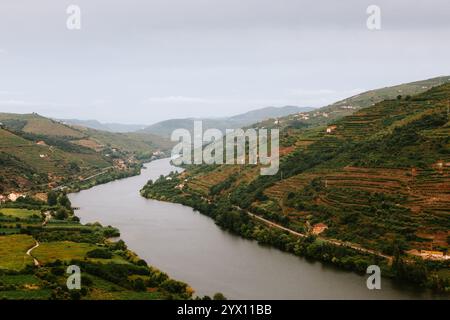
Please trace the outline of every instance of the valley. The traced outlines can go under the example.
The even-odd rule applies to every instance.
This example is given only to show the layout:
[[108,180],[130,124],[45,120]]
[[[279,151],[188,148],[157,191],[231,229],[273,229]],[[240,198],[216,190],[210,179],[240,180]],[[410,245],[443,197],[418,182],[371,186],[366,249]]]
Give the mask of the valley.
[[[0,113],[1,200],[0,213],[0,297],[11,299],[186,299],[216,296],[244,299],[255,297],[288,299],[309,298],[337,298],[338,291],[325,294],[319,279],[324,276],[340,288],[339,295],[351,298],[444,297],[449,288],[449,271],[450,149],[449,110],[450,86],[443,77],[362,94],[354,106],[325,120],[322,109],[264,120],[250,127],[280,129],[280,169],[274,176],[260,176],[261,165],[183,165],[182,169],[171,166],[167,157],[174,142],[142,130],[133,132],[112,132],[68,124],[33,114],[24,115]],[[364,275],[368,265],[379,265],[388,289],[382,293],[366,295]],[[88,274],[84,290],[74,293],[65,289],[65,268],[70,264],[77,264]],[[232,258],[235,253],[244,258],[249,269],[240,277],[230,270],[242,265],[242,260]],[[210,255],[229,257],[226,264],[218,265],[202,254],[211,249]],[[272,277],[277,293],[263,290],[259,283]],[[272,258],[271,267],[284,271],[283,276],[271,277],[273,270],[259,267]],[[189,258],[185,256],[187,241],[178,230],[189,232]],[[302,271],[319,282],[313,285],[305,282]],[[206,215],[200,220],[191,208]],[[413,95],[395,95],[400,89]],[[322,261],[308,266],[308,260]],[[309,288],[310,295],[298,288]],[[201,245],[212,241],[213,247]]]

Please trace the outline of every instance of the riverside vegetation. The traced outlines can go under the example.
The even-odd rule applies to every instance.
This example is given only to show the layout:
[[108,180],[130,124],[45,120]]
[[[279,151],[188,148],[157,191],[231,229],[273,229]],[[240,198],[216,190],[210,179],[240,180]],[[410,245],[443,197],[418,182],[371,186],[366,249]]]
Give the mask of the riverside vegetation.
[[[27,198],[22,198],[13,203],[9,203],[0,208],[0,299],[168,299],[191,299],[193,292],[186,284],[169,278],[168,275],[150,266],[130,250],[122,240],[115,242],[107,239],[120,236],[119,230],[110,226],[103,226],[98,223],[82,225],[74,214],[69,200],[64,193],[49,192],[47,203]],[[81,268],[82,290],[68,290],[66,284],[68,275],[65,271],[69,265],[76,265]],[[35,247],[31,252],[26,250]]]

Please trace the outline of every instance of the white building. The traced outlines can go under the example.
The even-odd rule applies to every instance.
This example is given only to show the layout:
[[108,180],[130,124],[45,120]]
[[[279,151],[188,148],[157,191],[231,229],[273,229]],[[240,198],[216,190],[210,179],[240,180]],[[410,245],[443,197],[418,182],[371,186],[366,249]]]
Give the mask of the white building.
[[13,202],[14,202],[18,199],[22,197],[24,197],[24,195],[23,194],[15,193],[11,193],[8,195],[8,199]]

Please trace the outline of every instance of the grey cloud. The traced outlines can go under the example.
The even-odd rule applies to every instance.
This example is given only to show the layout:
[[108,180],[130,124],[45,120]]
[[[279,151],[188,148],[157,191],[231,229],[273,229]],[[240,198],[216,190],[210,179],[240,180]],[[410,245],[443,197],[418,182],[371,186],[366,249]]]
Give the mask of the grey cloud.
[[[206,116],[225,115],[274,104],[293,104],[317,107],[343,97],[357,88],[372,88],[421,79],[450,73],[450,45],[447,40],[450,34],[450,2],[446,0],[413,1],[409,0],[318,0],[312,1],[286,0],[69,0],[1,0],[0,5],[0,47],[6,54],[0,50],[0,91],[28,93],[0,99],[22,101],[50,101],[47,107],[40,104],[22,106],[20,110],[36,111],[62,117],[97,118],[104,121],[153,122],[175,116]],[[380,5],[382,12],[382,30],[374,32],[366,29],[366,7],[371,4]],[[78,4],[82,11],[82,30],[67,31],[65,10],[69,4]],[[0,112],[7,107],[3,103]]]

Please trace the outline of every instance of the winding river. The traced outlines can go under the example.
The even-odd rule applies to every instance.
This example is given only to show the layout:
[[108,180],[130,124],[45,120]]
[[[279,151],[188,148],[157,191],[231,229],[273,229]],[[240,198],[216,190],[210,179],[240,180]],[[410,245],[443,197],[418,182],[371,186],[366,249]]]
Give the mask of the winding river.
[[139,191],[149,179],[154,179],[177,169],[171,165],[169,159],[162,159],[148,163],[139,176],[118,180],[70,195],[73,205],[80,208],[77,214],[83,223],[98,221],[104,225],[111,225],[120,229],[122,238],[130,248],[149,263],[167,273],[173,278],[189,283],[195,290],[197,295],[212,295],[216,292],[221,292],[230,299],[411,299],[432,298],[431,292],[405,286],[401,286],[383,278],[381,290],[368,290],[366,286],[366,277],[334,268],[318,262],[313,262],[271,248],[258,245],[255,241],[246,240],[222,230],[209,218],[186,206],[146,199],[140,196]]

